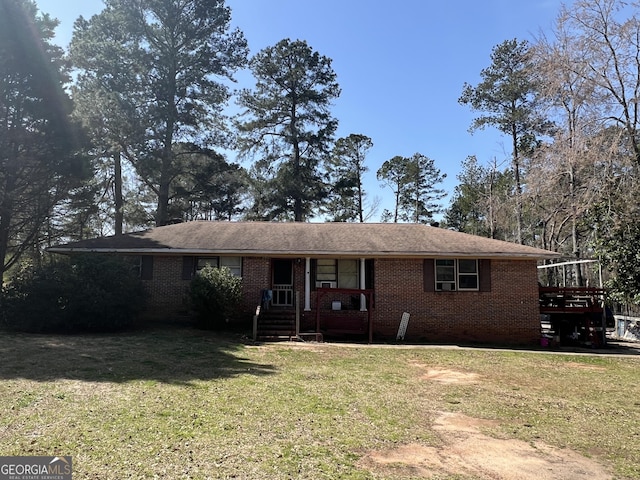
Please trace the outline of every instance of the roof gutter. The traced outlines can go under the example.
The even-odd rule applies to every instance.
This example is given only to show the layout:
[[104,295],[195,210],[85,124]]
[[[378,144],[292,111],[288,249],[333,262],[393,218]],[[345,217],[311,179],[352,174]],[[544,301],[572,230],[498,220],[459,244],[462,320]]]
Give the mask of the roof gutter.
[[271,251],[255,250],[217,250],[173,248],[148,248],[130,249],[108,248],[77,248],[51,247],[46,250],[53,253],[64,254],[101,253],[108,254],[149,255],[224,255],[247,256],[292,257],[355,257],[359,258],[366,257],[413,258],[476,258],[525,259],[550,259],[559,257],[551,251],[547,254],[527,253],[515,254],[507,252],[389,252],[354,251],[289,251],[285,252],[276,250]]

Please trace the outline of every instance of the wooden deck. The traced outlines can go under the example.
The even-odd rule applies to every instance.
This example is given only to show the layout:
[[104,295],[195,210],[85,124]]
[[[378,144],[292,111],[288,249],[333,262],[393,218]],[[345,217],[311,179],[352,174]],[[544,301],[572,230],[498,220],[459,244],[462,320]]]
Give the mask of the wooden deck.
[[606,344],[605,306],[606,293],[605,289],[590,287],[541,287],[539,289],[539,300],[541,319],[541,330],[544,336],[548,336],[554,338],[562,344],[570,343],[575,344],[582,344],[592,346],[602,346]]

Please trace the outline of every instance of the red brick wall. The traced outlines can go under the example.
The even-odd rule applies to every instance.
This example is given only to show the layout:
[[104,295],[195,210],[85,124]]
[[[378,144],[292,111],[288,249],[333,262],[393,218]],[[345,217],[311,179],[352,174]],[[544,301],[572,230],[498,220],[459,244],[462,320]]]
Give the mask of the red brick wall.
[[[190,313],[189,300],[189,292],[190,280],[182,280],[183,256],[155,256],[153,263],[153,276],[151,280],[143,281],[148,295],[147,302],[147,314],[153,318],[183,316]],[[270,259],[262,257],[245,257],[243,261],[243,289],[245,302],[239,307],[242,313],[250,319],[259,303],[262,289],[270,287]]]
[[[538,292],[536,261],[491,260],[491,292],[424,292],[423,259],[376,259],[374,268],[375,308],[373,312],[374,338],[381,340],[395,339],[402,313],[407,311],[411,315],[405,339],[410,341],[447,342],[530,343],[539,341],[540,329],[538,310]],[[149,313],[156,316],[173,316],[188,313],[188,296],[189,280],[182,280],[182,256],[156,256],[154,260],[153,279],[145,282],[149,295]],[[262,289],[271,285],[271,259],[264,257],[244,257],[243,262],[243,286],[245,301],[241,308],[248,322],[260,301]],[[300,310],[304,309],[304,259],[299,263],[294,260],[294,289],[300,293]],[[302,325],[312,329],[315,324],[315,310],[310,312],[302,312]],[[311,293],[311,308],[315,308],[315,292]]]
[[407,312],[411,314],[405,338],[436,342],[465,342],[530,343],[539,341],[540,327],[538,308],[538,292],[536,261],[491,260],[491,292],[424,292],[423,281],[423,260],[380,259],[376,261],[375,272],[376,302],[374,336],[395,338],[402,313]]
[[262,291],[269,288],[271,284],[271,259],[264,257],[244,257],[242,270],[243,278],[244,303],[241,309],[251,316],[254,314],[256,307],[260,304]]
[[147,314],[152,317],[157,318],[167,318],[187,314],[189,310],[188,302],[189,280],[182,280],[182,256],[154,256],[153,265],[153,274],[151,280],[143,281],[148,295],[147,302]]

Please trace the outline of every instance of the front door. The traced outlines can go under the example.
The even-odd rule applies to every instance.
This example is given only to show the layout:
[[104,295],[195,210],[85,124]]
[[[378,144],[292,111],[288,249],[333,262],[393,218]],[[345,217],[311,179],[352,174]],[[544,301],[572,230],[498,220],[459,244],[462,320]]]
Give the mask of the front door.
[[272,262],[272,286],[273,294],[272,305],[277,306],[293,306],[293,261],[289,259],[274,259]]

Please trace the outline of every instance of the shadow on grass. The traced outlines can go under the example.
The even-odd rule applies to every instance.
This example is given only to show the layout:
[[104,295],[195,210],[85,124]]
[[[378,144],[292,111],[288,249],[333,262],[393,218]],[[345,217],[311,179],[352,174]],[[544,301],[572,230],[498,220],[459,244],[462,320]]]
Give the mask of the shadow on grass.
[[119,383],[136,380],[147,380],[173,384],[185,384],[193,381],[219,379],[243,375],[267,376],[276,372],[274,366],[255,363],[242,355],[244,347],[239,338],[235,338],[228,334],[198,330],[186,327],[161,326],[144,328],[129,332],[111,334],[56,335],[13,333],[0,330],[0,379],[13,379],[22,378],[38,381],[75,380]]

